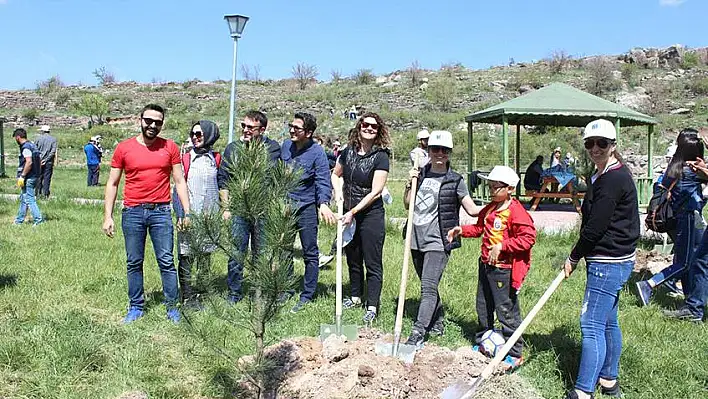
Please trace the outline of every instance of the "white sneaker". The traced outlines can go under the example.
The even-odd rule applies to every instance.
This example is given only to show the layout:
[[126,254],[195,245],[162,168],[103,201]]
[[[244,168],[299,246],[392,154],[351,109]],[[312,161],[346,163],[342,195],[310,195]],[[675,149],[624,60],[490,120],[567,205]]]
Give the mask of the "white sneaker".
[[319,268],[323,268],[324,267],[332,261],[334,257],[333,255],[320,255],[319,258]]

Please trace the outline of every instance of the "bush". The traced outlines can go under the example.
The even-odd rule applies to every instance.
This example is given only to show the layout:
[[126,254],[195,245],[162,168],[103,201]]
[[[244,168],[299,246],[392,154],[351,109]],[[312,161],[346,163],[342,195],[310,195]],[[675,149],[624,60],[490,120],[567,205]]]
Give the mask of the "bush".
[[29,108],[31,109],[26,109],[22,114],[22,118],[26,120],[31,122],[36,120],[39,115],[39,110],[35,108]]
[[46,95],[59,89],[66,86],[57,74],[45,80],[37,83],[36,91],[41,95]]
[[371,69],[359,69],[354,76],[355,81],[357,85],[367,85],[372,83],[375,81],[375,77]]
[[423,70],[421,69],[419,64],[417,60],[415,60],[410,65],[407,72],[410,80],[411,85],[415,87],[419,86],[422,81],[423,74]]
[[74,104],[73,107],[74,111],[80,114],[80,115],[89,117],[90,121],[90,127],[103,124],[105,121],[105,117],[109,110],[109,103],[106,98],[99,94],[84,94],[79,102]]
[[61,91],[54,97],[54,101],[57,106],[62,107],[68,105],[69,101],[71,97],[69,93],[65,91]]
[[684,69],[691,69],[697,67],[700,63],[700,61],[698,53],[694,52],[686,52],[683,56],[681,64],[681,68]]
[[457,86],[455,80],[448,78],[443,78],[431,82],[426,90],[426,97],[429,102],[441,111],[450,111],[453,107],[455,103],[455,98],[457,94]]
[[624,63],[620,69],[622,78],[631,86],[635,86],[637,82],[637,74],[639,67],[634,63]]
[[304,90],[310,82],[314,81],[318,74],[317,68],[316,66],[303,63],[297,63],[292,69],[292,75],[298,84],[298,87],[302,90]]
[[688,87],[690,91],[697,95],[708,95],[708,78],[702,78],[704,79],[699,79],[693,80],[689,83]]
[[116,81],[115,75],[111,72],[107,70],[105,66],[103,66],[93,71],[93,74],[96,78],[100,86],[102,86],[115,83]]
[[570,64],[573,58],[563,50],[557,50],[553,52],[548,60],[548,64],[551,74],[559,74],[563,72]]
[[331,73],[331,80],[333,83],[337,83],[342,79],[342,75],[340,70],[332,70]]
[[587,61],[585,69],[587,70],[589,76],[588,77],[587,88],[589,92],[596,95],[600,95],[611,92],[618,89],[620,87],[620,83],[615,78],[613,74],[612,64],[607,60],[601,57],[596,57]]

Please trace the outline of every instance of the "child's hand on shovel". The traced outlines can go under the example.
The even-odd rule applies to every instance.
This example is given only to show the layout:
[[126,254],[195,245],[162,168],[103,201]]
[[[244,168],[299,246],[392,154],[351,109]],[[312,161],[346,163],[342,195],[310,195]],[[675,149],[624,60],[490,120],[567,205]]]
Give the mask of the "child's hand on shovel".
[[454,238],[458,236],[462,233],[462,229],[461,226],[457,226],[448,231],[447,238],[448,242],[452,243],[451,242],[455,239]]

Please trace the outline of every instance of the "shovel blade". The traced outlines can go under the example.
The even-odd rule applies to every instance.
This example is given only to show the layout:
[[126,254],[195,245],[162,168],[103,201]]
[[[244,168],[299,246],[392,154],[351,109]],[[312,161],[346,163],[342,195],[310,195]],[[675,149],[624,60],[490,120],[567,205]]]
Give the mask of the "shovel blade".
[[375,352],[377,355],[388,356],[394,356],[398,358],[407,364],[412,364],[414,360],[416,352],[419,348],[413,345],[399,344],[397,353],[394,355],[394,347],[392,343],[376,343]]
[[476,391],[478,385],[479,379],[475,378],[471,383],[463,382],[458,382],[454,384],[447,387],[443,392],[441,396],[442,399],[461,399],[472,398]]
[[320,327],[320,340],[323,341],[331,335],[344,335],[348,341],[355,341],[358,337],[358,326],[354,325],[341,325],[338,332],[337,324],[322,324]]

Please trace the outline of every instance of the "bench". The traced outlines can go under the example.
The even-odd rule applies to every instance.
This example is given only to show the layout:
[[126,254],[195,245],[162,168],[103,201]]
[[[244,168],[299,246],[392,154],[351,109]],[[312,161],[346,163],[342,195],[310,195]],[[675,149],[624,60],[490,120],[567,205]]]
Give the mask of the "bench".
[[581,213],[580,199],[584,198],[584,193],[579,192],[575,192],[572,180],[567,185],[568,192],[559,192],[551,191],[551,188],[555,183],[557,186],[558,182],[553,176],[548,176],[543,179],[541,190],[537,191],[526,191],[526,196],[533,198],[531,204],[530,211],[535,211],[543,198],[571,198],[578,213]]

